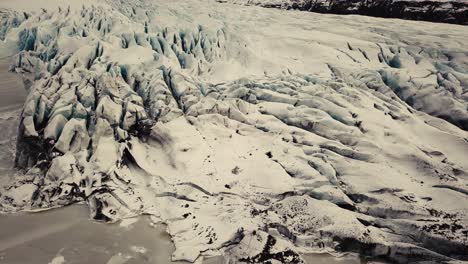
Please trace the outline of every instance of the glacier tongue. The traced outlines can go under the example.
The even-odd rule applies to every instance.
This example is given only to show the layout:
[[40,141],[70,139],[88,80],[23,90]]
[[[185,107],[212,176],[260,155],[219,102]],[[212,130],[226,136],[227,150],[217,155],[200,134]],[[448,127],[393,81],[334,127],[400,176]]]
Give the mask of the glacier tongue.
[[[300,253],[316,251],[354,251],[371,258],[375,257],[403,263],[426,260],[445,261],[468,258],[466,240],[468,229],[467,205],[468,149],[467,119],[467,50],[458,43],[468,40],[468,36],[461,26],[446,26],[460,35],[443,37],[445,29],[438,25],[418,38],[415,34],[425,27],[413,22],[403,30],[399,21],[353,17],[345,19],[314,14],[287,13],[271,10],[217,4],[212,1],[177,1],[172,5],[157,1],[140,1],[132,4],[119,1],[104,1],[98,5],[85,4],[81,7],[50,8],[28,13],[6,12],[1,24],[8,26],[0,32],[7,42],[16,43],[19,49],[14,66],[15,72],[33,72],[36,77],[22,112],[15,163],[22,171],[0,193],[2,211],[36,210],[86,201],[93,219],[113,222],[147,213],[165,223],[176,247],[172,260],[196,261],[201,256],[222,254],[235,260],[255,263],[270,260],[285,263],[301,263]],[[435,46],[420,43],[432,38],[439,40]],[[376,26],[364,26],[371,19]]]

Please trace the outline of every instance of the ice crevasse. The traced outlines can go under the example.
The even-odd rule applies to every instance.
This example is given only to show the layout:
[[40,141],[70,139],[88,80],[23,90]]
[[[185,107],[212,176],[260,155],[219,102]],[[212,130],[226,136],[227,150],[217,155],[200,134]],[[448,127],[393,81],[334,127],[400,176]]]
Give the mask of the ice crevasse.
[[[78,7],[57,7],[28,12],[12,10],[2,13],[0,36],[8,43],[16,43],[18,49],[12,71],[33,73],[35,77],[21,115],[15,164],[21,171],[0,194],[1,210],[5,212],[50,208],[86,201],[93,219],[111,222],[146,214],[166,224],[176,248],[172,260],[196,261],[202,256],[221,255],[240,261],[256,263],[269,260],[284,263],[302,263],[300,253],[318,251],[350,251],[403,263],[416,260],[448,261],[468,258],[466,239],[468,232],[466,177],[468,145],[466,101],[467,77],[466,50],[459,51],[457,38],[447,40],[443,55],[433,47],[426,47],[416,38],[393,43],[384,40],[380,31],[394,32],[401,22],[375,19],[378,29],[362,26],[362,18],[349,18],[341,26],[352,30],[361,29],[366,41],[352,38],[338,28],[319,34],[306,22],[315,21],[317,28],[340,19],[316,14],[299,17],[299,13],[237,6],[226,11],[225,5],[206,1],[177,1],[172,8],[166,3],[140,1],[130,4],[116,0]],[[256,21],[262,31],[272,18],[284,19],[284,25],[260,37],[254,29],[243,27]],[[296,30],[312,32],[306,40],[292,37],[287,29],[299,21],[307,25]],[[417,22],[411,22],[401,39],[420,29]],[[299,49],[305,49],[303,61],[297,60]],[[241,14],[248,16],[246,22],[235,20]],[[269,37],[278,39],[277,43],[266,43]],[[460,26],[449,26],[461,32]],[[466,32],[458,37],[468,39]]]

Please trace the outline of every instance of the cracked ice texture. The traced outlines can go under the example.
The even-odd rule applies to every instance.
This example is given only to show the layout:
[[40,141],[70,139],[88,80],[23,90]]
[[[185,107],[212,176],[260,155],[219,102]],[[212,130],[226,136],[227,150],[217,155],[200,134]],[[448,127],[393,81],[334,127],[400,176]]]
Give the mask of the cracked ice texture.
[[[468,38],[464,26],[434,25],[429,31],[423,23],[411,22],[402,30],[400,22],[368,18],[341,18],[311,14],[286,13],[273,10],[222,5],[207,1],[177,1],[173,4],[145,1],[130,4],[110,1],[93,6],[50,8],[25,14],[7,11],[6,41],[19,46],[13,70],[37,75],[23,109],[17,146],[16,165],[24,171],[1,194],[3,211],[49,208],[86,200],[94,219],[112,222],[142,214],[149,214],[166,223],[176,247],[172,259],[194,261],[201,255],[223,254],[227,257],[249,262],[272,260],[294,263],[302,261],[298,253],[319,250],[355,251],[370,257],[381,257],[400,262],[434,260],[466,259],[467,210],[466,179],[468,145],[466,103],[467,75],[465,42]],[[18,23],[8,22],[16,16],[25,18]]]

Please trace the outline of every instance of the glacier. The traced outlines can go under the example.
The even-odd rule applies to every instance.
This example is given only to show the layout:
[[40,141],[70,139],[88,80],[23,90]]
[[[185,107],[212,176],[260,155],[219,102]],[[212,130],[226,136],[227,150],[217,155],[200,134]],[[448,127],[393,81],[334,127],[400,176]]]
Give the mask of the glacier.
[[1,3],[0,54],[15,56],[10,70],[33,79],[19,120],[15,160],[17,171],[0,190],[0,210],[4,213],[45,210],[82,202],[88,205],[91,218],[111,223],[142,215],[150,215],[154,222],[164,222],[176,248],[172,260],[200,261],[203,257],[221,255],[234,262],[262,263],[268,261],[279,263],[303,263],[301,254],[313,252],[355,252],[366,258],[402,263],[424,261],[445,262],[468,259],[468,186],[468,54],[466,26],[354,16],[341,16],[243,6],[209,0],[139,1],[82,1],[72,4],[49,0],[50,5],[36,7],[7,0]]

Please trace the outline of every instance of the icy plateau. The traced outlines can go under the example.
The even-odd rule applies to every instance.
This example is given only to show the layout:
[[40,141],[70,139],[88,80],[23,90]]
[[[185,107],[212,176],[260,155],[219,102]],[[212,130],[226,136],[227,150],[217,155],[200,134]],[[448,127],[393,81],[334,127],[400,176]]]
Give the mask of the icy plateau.
[[15,164],[18,170],[0,190],[0,209],[3,213],[42,210],[82,202],[88,204],[92,219],[114,222],[144,214],[166,224],[176,248],[172,259],[194,262],[205,256],[222,255],[235,262],[260,263],[302,263],[301,253],[324,251],[333,252],[357,252],[363,257],[403,263],[423,261],[444,262],[468,259],[468,26],[354,16],[340,16],[242,6],[208,0],[73,1],[45,0],[43,5],[28,4],[26,0],[0,2],[0,55],[14,57],[11,70],[24,76],[28,95],[19,120]]

